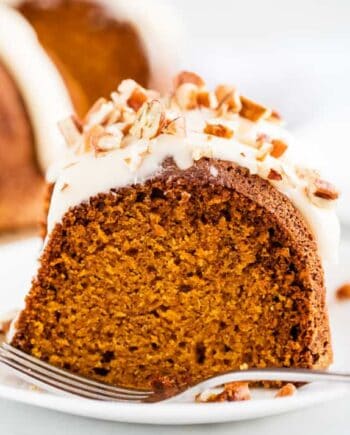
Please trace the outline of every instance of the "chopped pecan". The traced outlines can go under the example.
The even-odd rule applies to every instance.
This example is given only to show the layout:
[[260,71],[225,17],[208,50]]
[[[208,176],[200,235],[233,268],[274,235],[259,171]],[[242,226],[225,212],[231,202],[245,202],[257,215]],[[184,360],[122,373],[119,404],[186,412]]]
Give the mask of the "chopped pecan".
[[271,180],[278,181],[282,180],[282,175],[280,173],[273,169],[270,169],[268,176],[268,179]]
[[225,384],[224,389],[227,395],[227,399],[225,400],[232,401],[241,401],[250,400],[251,396],[249,388],[249,383],[247,382],[230,382],[232,383]]
[[270,154],[272,148],[272,144],[269,142],[263,142],[260,146],[257,153],[256,158],[259,161],[264,161],[266,157]]
[[104,98],[99,98],[93,105],[85,116],[84,120],[84,124],[92,126],[92,125],[103,124],[109,117],[115,108],[115,107],[112,101],[108,101]]
[[122,115],[122,113],[120,109],[116,108],[114,108],[106,118],[104,122],[105,125],[108,126],[115,123],[119,121]]
[[181,116],[178,117],[170,120],[166,119],[163,124],[161,128],[160,133],[178,136],[180,137],[184,137],[186,133],[185,120],[185,118]]
[[215,104],[215,96],[208,91],[204,90],[203,91],[199,91],[197,94],[197,102],[198,106],[200,106],[208,108],[213,108]]
[[94,144],[95,151],[98,152],[104,152],[119,148],[120,148],[123,135],[121,131],[119,131],[119,134],[112,134],[106,133],[97,138]]
[[315,187],[314,193],[313,191],[314,196],[324,199],[329,200],[334,200],[338,199],[339,195],[339,193],[335,187],[330,183],[324,180],[320,179],[316,179],[314,182],[314,189]]
[[229,110],[238,113],[242,108],[242,104],[239,95],[237,91],[234,87],[226,85],[220,85],[216,87],[215,92],[218,102],[218,106],[220,107],[225,104]]
[[275,396],[277,398],[282,397],[286,397],[294,395],[296,391],[296,387],[291,383],[287,383],[287,384],[281,387],[277,392]]
[[127,102],[128,106],[132,108],[136,113],[147,100],[148,99],[146,94],[138,87],[136,87],[132,92],[130,96],[127,100]]
[[271,110],[260,104],[255,102],[254,101],[243,96],[240,97],[242,107],[239,113],[240,115],[241,116],[255,122],[259,121],[259,120],[268,118],[271,114]]
[[75,121],[75,118],[71,117],[65,119],[65,120],[61,121],[58,123],[58,127],[63,136],[65,140],[67,145],[70,147],[74,147],[80,144],[82,136],[81,137],[81,132],[78,127]]
[[256,139],[256,146],[257,148],[261,148],[265,143],[271,143],[271,139],[270,138],[267,134],[263,133],[258,133]]
[[280,114],[275,110],[272,110],[270,115],[267,119],[267,121],[276,123],[280,123],[282,122],[282,118]]
[[176,89],[180,86],[185,83],[190,83],[195,85],[199,87],[201,87],[205,86],[205,83],[203,79],[198,75],[192,72],[186,71],[182,71],[175,77],[174,82],[175,89]]
[[97,146],[97,143],[100,138],[105,132],[104,128],[100,125],[95,125],[92,127],[84,133],[84,144],[85,146],[84,151],[88,152],[92,150],[96,150]]
[[273,146],[270,154],[271,154],[272,157],[278,158],[282,156],[285,152],[287,150],[288,146],[283,140],[279,139],[272,139],[271,142]]
[[211,135],[220,137],[228,139],[232,138],[234,134],[233,130],[227,126],[219,123],[210,123],[208,121],[204,129],[204,133]]
[[191,83],[184,83],[178,87],[175,92],[175,97],[176,101],[181,109],[186,110],[192,110],[198,108],[198,102],[197,98],[198,94],[198,90],[197,86]]
[[160,101],[156,100],[152,100],[152,101],[144,103],[137,113],[136,120],[130,130],[130,134],[138,138],[149,139],[156,137],[159,133],[161,127],[164,120],[164,113]]
[[243,401],[250,400],[251,396],[248,382],[230,382],[232,383],[225,384],[222,392],[218,393],[210,393],[207,397],[203,397],[201,393],[196,396],[195,400],[198,402],[206,402],[204,403],[213,402],[236,401]]
[[348,283],[346,283],[339,287],[336,292],[336,296],[338,300],[350,300],[350,282]]

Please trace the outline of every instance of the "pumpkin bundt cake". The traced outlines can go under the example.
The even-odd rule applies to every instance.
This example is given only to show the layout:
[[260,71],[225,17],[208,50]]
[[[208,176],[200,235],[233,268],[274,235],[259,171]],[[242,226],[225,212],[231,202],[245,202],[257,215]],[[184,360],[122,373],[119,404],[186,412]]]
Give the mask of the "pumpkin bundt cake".
[[290,160],[288,147],[291,141],[275,112],[239,94],[233,87],[221,85],[213,92],[208,91],[203,80],[194,73],[184,72],[176,76],[174,93],[164,98],[130,80],[124,81],[108,100],[101,100],[88,114],[82,126],[69,119],[60,126],[74,153],[56,176],[47,218],[47,233],[38,271],[26,300],[25,307],[13,325],[10,341],[13,346],[52,364],[94,379],[129,387],[150,388],[154,379],[165,376],[180,385],[188,385],[211,375],[238,368],[283,366],[326,369],[332,358],[322,262],[336,253],[339,229],[333,207],[338,192],[315,172],[295,165]]
[[[138,3],[124,0],[0,0],[0,134],[0,167],[0,230],[29,226],[37,222],[44,189],[44,175],[50,164],[62,154],[62,140],[57,127],[57,122],[75,111],[81,118],[99,97],[108,95],[122,79],[132,77],[145,86],[151,84],[158,88],[164,87],[170,80],[169,66],[176,64],[176,53],[171,48],[170,38],[153,30],[160,27],[141,16],[146,10]],[[158,12],[159,24],[163,21]],[[148,4],[146,11],[150,13]]]

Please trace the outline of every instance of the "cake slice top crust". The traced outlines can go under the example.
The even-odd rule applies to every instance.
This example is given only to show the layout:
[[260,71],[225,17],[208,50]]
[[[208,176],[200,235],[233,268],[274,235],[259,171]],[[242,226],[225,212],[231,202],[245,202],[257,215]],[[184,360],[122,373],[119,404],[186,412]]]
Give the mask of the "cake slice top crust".
[[[208,90],[203,79],[196,74],[184,71],[174,79],[174,88],[170,94],[161,97],[157,92],[144,88],[132,80],[124,80],[108,100],[103,98],[97,101],[82,121],[70,117],[59,124],[71,152],[63,166],[52,168],[50,176],[55,185],[48,215],[47,227],[48,233],[59,223],[67,210],[100,193],[144,182],[162,172],[163,163],[166,158],[172,158],[180,170],[185,170],[204,157],[235,163],[266,180],[287,197],[302,214],[318,244],[318,251],[323,260],[335,260],[339,238],[339,224],[333,207],[339,194],[331,184],[321,179],[318,173],[295,164],[291,159],[289,149],[293,144],[293,140],[284,128],[280,116],[274,111],[241,95],[232,86],[220,85],[213,91]],[[215,176],[217,169],[214,164],[210,168],[210,175]]]

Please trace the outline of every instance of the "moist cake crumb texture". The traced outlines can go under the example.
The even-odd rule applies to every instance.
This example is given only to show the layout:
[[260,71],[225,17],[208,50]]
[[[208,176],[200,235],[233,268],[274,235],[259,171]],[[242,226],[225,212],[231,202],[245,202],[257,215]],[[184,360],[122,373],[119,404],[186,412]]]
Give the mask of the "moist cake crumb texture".
[[[270,186],[265,181],[261,189],[270,206],[268,211],[232,188],[224,187],[222,178],[247,184],[240,188],[247,189],[262,181],[256,177],[252,180],[239,168],[226,165],[220,170],[220,183],[208,183],[201,177],[206,171],[207,161],[202,161],[185,176],[175,176],[177,170],[171,164],[169,176],[140,185],[100,195],[67,213],[62,224],[57,225],[41,260],[41,268],[26,302],[28,306],[20,318],[13,344],[37,357],[78,373],[114,384],[150,388],[153,377],[170,376],[179,382],[183,379],[190,383],[214,374],[246,364],[250,367],[284,366],[325,367],[332,360],[324,303],[322,271],[318,259],[312,252],[314,245],[299,216],[291,209],[282,214],[286,227],[281,227],[271,211],[279,198],[270,197]],[[292,230],[298,242],[287,237]]]

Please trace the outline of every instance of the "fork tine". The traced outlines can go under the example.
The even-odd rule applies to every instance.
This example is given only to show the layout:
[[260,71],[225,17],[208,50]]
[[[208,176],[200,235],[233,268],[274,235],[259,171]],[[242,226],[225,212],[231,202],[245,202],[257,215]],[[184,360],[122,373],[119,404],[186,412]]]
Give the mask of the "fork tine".
[[4,350],[7,355],[23,364],[23,360],[27,360],[26,364],[31,364],[42,369],[52,372],[51,376],[56,375],[63,378],[64,381],[75,382],[84,388],[91,388],[91,392],[94,388],[98,388],[98,392],[112,393],[132,395],[136,397],[143,397],[152,394],[152,391],[145,391],[112,386],[105,384],[102,382],[93,381],[84,377],[73,374],[63,369],[58,368],[48,363],[44,362],[21,351],[5,343],[0,347],[0,351]]
[[57,373],[53,373],[41,367],[39,367],[27,361],[22,360],[16,356],[12,356],[4,355],[3,351],[4,350],[0,349],[0,354],[7,362],[11,362],[13,364],[24,369],[28,369],[30,373],[37,374],[49,381],[50,380],[56,381],[61,383],[65,386],[70,388],[73,387],[81,390],[87,392],[94,394],[98,394],[102,396],[106,399],[112,399],[116,397],[119,399],[123,397],[123,398],[128,399],[131,397],[133,399],[141,399],[146,398],[150,395],[146,394],[142,395],[130,395],[124,392],[121,393],[117,392],[112,393],[112,392],[99,389],[96,387],[92,387],[88,386],[83,383],[68,379],[61,375]]
[[10,361],[0,355],[0,361],[8,367],[15,371],[20,377],[41,387],[45,390],[52,390],[67,393],[73,395],[95,400],[123,402],[140,402],[144,400],[141,398],[136,398],[132,397],[128,398],[115,396],[116,397],[107,397],[103,395],[86,391],[70,386],[64,384],[51,378],[46,377],[41,375],[37,372],[33,372],[32,370],[25,367],[13,361]]
[[[80,393],[82,392],[95,395],[99,395],[100,399],[107,400],[119,399],[132,400],[143,400],[150,396],[150,392],[140,392],[136,395],[134,391],[129,392],[124,389],[120,391],[117,389],[110,391],[100,388],[98,383],[96,383],[92,386],[85,383],[85,378],[77,376],[73,379],[69,377],[65,377],[66,371],[61,372],[56,370],[53,372],[46,369],[46,367],[39,366],[32,362],[21,358],[21,355],[16,355],[6,351],[0,347],[0,360],[5,364],[9,365],[13,368],[25,373],[30,376],[35,377],[35,376],[48,383],[55,383],[56,387],[62,384],[63,390],[69,389],[76,393]],[[101,384],[102,388],[105,384]]]
[[69,378],[78,382],[83,382],[84,384],[88,384],[97,387],[101,392],[101,389],[112,392],[132,394],[139,395],[139,394],[143,395],[146,393],[150,394],[154,392],[148,391],[139,390],[132,388],[127,388],[117,387],[100,382],[94,381],[90,379],[79,376],[69,372],[67,370],[61,369],[32,356],[4,342],[0,347],[13,356],[15,355],[21,359],[24,359],[38,366],[40,366],[47,370],[57,373],[62,376]]

